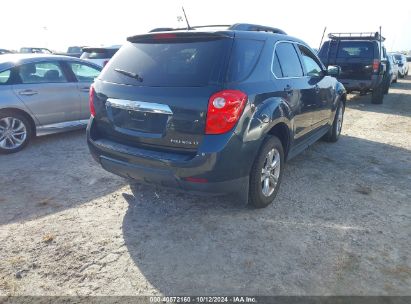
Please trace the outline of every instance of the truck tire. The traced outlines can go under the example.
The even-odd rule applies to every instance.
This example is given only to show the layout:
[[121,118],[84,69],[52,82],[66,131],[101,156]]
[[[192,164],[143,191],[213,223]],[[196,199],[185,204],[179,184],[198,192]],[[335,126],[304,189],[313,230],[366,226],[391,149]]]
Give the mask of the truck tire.
[[380,84],[379,86],[375,88],[372,92],[371,103],[374,104],[382,104],[383,102],[384,95],[384,91],[383,84]]

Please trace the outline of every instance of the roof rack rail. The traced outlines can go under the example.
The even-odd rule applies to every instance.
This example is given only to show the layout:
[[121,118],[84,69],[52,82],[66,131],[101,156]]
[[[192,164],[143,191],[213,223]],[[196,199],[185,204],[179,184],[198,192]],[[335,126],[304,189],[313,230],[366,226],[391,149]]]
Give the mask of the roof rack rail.
[[330,39],[337,40],[347,40],[352,39],[363,40],[367,40],[371,39],[385,41],[385,38],[381,36],[378,32],[356,32],[352,33],[329,33],[328,36]]
[[255,24],[237,23],[239,24],[235,24],[229,27],[229,30],[249,31],[254,31],[269,32],[277,34],[282,34],[286,35],[286,33],[282,30],[277,28],[260,25]]
[[[229,25],[211,25],[193,26],[189,28],[191,29],[195,29],[213,27],[225,27],[229,30],[248,31],[256,31],[267,32],[286,35],[286,34],[283,30],[276,28],[259,25],[254,24],[238,23],[237,24]],[[156,28],[149,31],[150,33],[153,32],[173,31],[180,30],[187,30],[187,28],[173,28],[166,27],[162,28]]]

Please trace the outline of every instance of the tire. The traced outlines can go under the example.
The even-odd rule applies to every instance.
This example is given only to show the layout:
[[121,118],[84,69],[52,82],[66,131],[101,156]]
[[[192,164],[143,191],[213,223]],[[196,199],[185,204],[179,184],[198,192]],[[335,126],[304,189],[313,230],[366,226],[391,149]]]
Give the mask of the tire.
[[384,90],[384,95],[387,95],[389,93],[390,85],[387,85],[385,89]]
[[382,104],[383,102],[384,93],[383,84],[380,84],[379,86],[372,91],[371,103],[374,104]]
[[340,136],[343,124],[343,121],[345,109],[343,102],[340,102],[336,111],[332,126],[330,128],[323,138],[325,141],[330,142],[337,142]]
[[[249,203],[253,208],[263,208],[272,203],[276,196],[281,182],[284,166],[284,150],[280,140],[274,136],[270,136],[264,142],[255,160],[252,168],[250,174]],[[266,179],[268,182],[268,187],[266,187]],[[276,160],[276,165],[272,166],[272,165]],[[271,166],[267,164],[271,162]],[[272,159],[272,161],[268,160]]]
[[25,148],[31,139],[33,135],[33,129],[31,124],[29,120],[22,114],[11,111],[4,111],[0,113],[0,154],[6,154],[15,153]]

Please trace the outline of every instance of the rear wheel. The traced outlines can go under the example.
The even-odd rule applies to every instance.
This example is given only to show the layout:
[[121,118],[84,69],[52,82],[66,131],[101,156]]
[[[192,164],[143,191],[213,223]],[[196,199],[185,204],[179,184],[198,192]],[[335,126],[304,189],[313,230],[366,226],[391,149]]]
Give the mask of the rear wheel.
[[28,143],[32,136],[32,130],[31,125],[27,118],[19,113],[9,112],[0,113],[0,153],[6,154],[13,153],[17,152],[23,149]]
[[384,91],[383,84],[381,84],[376,88],[372,91],[371,103],[372,102],[374,104],[381,104],[383,103]]
[[264,143],[253,165],[250,175],[249,204],[256,208],[263,208],[272,203],[277,194],[281,180],[284,166],[284,154],[283,147],[280,140],[276,136],[271,136]]

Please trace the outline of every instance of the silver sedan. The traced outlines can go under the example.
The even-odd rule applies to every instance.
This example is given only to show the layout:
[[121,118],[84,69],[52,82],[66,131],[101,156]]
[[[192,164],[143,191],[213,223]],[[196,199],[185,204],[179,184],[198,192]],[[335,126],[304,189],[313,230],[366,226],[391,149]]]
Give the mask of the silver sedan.
[[0,153],[11,153],[19,151],[25,147],[33,136],[37,136],[65,131],[86,126],[90,115],[88,101],[89,88],[94,79],[99,75],[101,69],[98,65],[79,59],[64,56],[31,54],[11,54],[0,56]]

